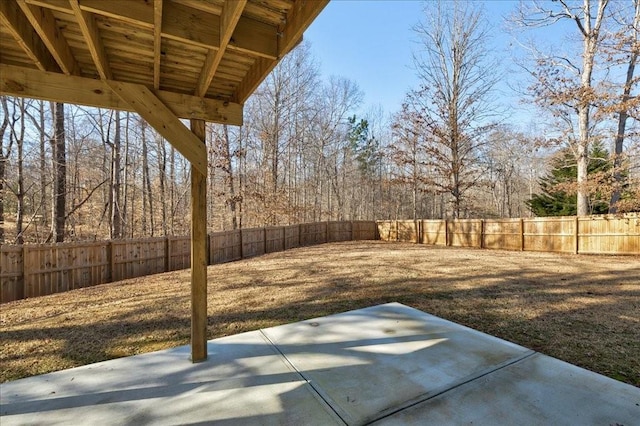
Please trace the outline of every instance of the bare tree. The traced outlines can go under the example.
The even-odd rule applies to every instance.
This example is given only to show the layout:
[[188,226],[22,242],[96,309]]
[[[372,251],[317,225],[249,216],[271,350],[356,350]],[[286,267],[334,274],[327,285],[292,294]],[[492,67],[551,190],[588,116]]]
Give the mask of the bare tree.
[[450,194],[453,217],[461,217],[467,190],[475,185],[479,177],[475,164],[478,147],[483,143],[483,138],[493,127],[492,120],[497,112],[493,102],[492,93],[499,76],[490,60],[487,49],[490,32],[482,13],[472,2],[449,2],[439,1],[425,6],[425,21],[419,23],[414,29],[420,39],[420,50],[414,54],[414,63],[421,81],[421,87],[410,95],[407,101],[423,122],[427,133],[426,151],[430,162],[437,174],[431,183],[441,192]]
[[578,65],[574,63],[572,57],[540,52],[534,49],[536,68],[529,70],[534,79],[533,91],[539,105],[545,108],[551,108],[555,117],[562,117],[568,126],[573,127],[573,119],[577,118],[577,137],[570,136],[569,131],[565,133],[577,160],[577,214],[581,216],[589,214],[588,179],[589,148],[593,138],[592,112],[595,97],[593,83],[594,68],[597,54],[601,46],[602,38],[602,28],[609,0],[583,0],[579,2],[567,0],[561,0],[554,2],[545,2],[534,0],[528,5],[522,3],[515,19],[516,24],[527,27],[546,27],[562,22],[573,23],[582,44],[581,53],[582,63]]
[[[614,152],[613,177],[614,181],[609,206],[609,212],[615,214],[618,210],[618,203],[621,197],[623,182],[623,162],[624,144],[627,128],[627,121],[629,117],[629,113],[632,108],[638,109],[640,102],[639,96],[631,97],[631,91],[633,86],[637,85],[638,79],[634,77],[635,67],[640,55],[640,41],[639,37],[640,29],[640,0],[632,0],[634,12],[632,22],[625,22],[624,18],[629,14],[622,13],[623,18],[618,32],[613,35],[613,55],[622,56],[626,61],[626,69],[624,82],[622,86],[622,94],[612,108],[617,115],[617,130],[615,135]],[[640,116],[635,118],[640,121]]]

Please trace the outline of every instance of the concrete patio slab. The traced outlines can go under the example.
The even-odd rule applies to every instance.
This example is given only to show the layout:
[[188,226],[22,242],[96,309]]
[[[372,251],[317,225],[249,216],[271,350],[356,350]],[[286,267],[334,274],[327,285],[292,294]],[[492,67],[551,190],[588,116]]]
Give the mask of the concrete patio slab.
[[640,424],[640,389],[534,352],[519,346],[399,304],[392,303],[213,340],[208,343],[209,360],[198,364],[189,363],[189,347],[183,347],[100,363],[0,384],[0,424],[4,426],[18,424],[269,424],[277,425],[384,424],[578,424],[629,425]]
[[392,412],[526,357],[535,352],[517,345],[399,304],[388,304],[263,330],[264,334],[274,343],[293,366],[336,411],[349,424],[365,424]]
[[550,357],[537,353],[520,361],[448,391],[424,402],[396,413],[375,423],[377,425],[458,424],[471,424],[475,426],[515,425],[542,425],[567,426],[584,425],[631,426],[640,424],[640,390],[633,387]]
[[1,426],[36,424],[115,424],[119,425],[162,424],[196,424],[200,423],[266,425],[306,425],[311,417],[317,425],[343,424],[330,408],[317,395],[301,376],[295,372],[259,331],[255,331],[209,341],[208,346],[209,359],[194,365],[189,360],[189,346],[113,360],[1,384],[0,389],[0,422]]

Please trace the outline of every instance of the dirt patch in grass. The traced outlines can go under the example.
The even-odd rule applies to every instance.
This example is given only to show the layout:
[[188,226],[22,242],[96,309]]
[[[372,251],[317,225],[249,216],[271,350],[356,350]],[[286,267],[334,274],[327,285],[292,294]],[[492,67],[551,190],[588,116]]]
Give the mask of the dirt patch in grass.
[[[213,338],[389,302],[396,301],[499,337],[611,377],[640,387],[640,261],[639,257],[586,256],[465,249],[382,242],[348,242],[301,248],[242,261],[209,267],[208,336]],[[95,362],[188,344],[190,331],[189,270],[162,274],[0,305],[1,349],[1,382]]]

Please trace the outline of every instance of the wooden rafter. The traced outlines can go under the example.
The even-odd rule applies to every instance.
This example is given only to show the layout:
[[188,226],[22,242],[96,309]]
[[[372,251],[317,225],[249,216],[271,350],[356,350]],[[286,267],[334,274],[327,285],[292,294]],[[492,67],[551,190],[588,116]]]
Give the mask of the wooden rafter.
[[[89,106],[134,111],[127,103],[122,101],[119,97],[114,95],[105,81],[73,76],[66,76],[59,73],[46,72],[7,65],[0,65],[0,94],[19,97],[26,97]],[[242,106],[234,103],[158,90],[154,94],[179,118],[194,118],[208,121],[238,125],[242,125]]]
[[33,33],[32,28],[29,22],[22,11],[18,7],[17,3],[8,1],[0,1],[0,20],[9,30],[17,42],[41,71],[56,71],[60,69],[46,47],[37,35]]
[[[169,2],[163,1],[161,33],[163,37],[209,49],[220,49],[220,16],[189,7],[179,3]],[[153,29],[155,25],[155,3],[145,2],[132,2],[128,0],[82,0],[79,7],[85,11],[119,20],[144,28]],[[261,57],[273,59],[277,58],[277,27],[273,26],[242,16],[238,21],[237,29],[239,42],[229,44],[229,49],[236,50]],[[265,41],[264,36],[269,36]],[[228,3],[235,3],[235,0]]]
[[112,79],[112,74],[102,41],[94,17],[89,13],[80,9],[79,0],[69,0],[71,7],[73,10],[90,53],[99,74],[102,79]]
[[162,46],[161,35],[163,8],[163,0],[154,0],[154,49],[153,53],[154,57],[154,88],[159,90],[160,82],[160,74],[161,58],[162,54],[161,50]]
[[50,10],[28,4],[23,0],[16,0],[28,20],[61,69],[65,74],[72,75],[78,74],[79,68],[69,46],[56,26],[55,19]]
[[[319,0],[315,1],[298,1],[288,13],[286,22],[281,29],[278,50],[278,59],[282,58],[287,53],[300,42],[304,31],[323,9],[328,4],[329,0]],[[235,101],[243,104],[269,73],[277,65],[278,61],[265,60],[264,58],[258,58],[236,91]]]
[[223,5],[220,21],[220,37],[219,48],[216,50],[211,49],[209,50],[201,73],[199,77],[196,93],[197,96],[204,96],[207,92],[224,54],[245,6],[248,0],[237,0],[239,1],[227,2]]

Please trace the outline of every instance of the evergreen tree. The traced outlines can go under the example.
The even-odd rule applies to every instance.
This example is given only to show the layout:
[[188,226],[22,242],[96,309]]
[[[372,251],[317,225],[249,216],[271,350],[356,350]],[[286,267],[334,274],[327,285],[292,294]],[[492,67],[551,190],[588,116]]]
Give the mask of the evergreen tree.
[[370,136],[369,123],[365,118],[358,121],[355,115],[348,118],[349,129],[348,138],[351,150],[354,152],[356,160],[358,164],[358,168],[364,177],[370,177],[374,175],[376,166],[379,160],[379,147],[377,139],[373,136]]
[[[577,214],[577,197],[576,193],[577,177],[577,165],[575,157],[569,148],[564,148],[552,162],[552,168],[548,175],[540,179],[541,194],[536,194],[526,203],[536,216],[572,216]],[[599,184],[604,182],[610,174],[612,163],[608,153],[600,143],[595,143],[591,149],[588,166],[588,174],[592,183],[589,193],[589,203],[591,214],[604,214],[608,212],[608,203],[607,196],[600,191]]]

